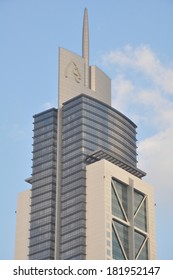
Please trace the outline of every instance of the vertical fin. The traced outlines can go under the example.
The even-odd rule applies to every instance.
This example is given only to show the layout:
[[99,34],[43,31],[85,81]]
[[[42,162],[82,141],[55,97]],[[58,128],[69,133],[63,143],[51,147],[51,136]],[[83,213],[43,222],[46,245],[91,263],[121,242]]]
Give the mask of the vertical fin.
[[89,35],[88,18],[88,11],[86,7],[84,11],[83,27],[83,31],[82,46],[82,55],[84,59],[85,67],[84,71],[85,73],[84,79],[84,83],[86,87],[89,87]]

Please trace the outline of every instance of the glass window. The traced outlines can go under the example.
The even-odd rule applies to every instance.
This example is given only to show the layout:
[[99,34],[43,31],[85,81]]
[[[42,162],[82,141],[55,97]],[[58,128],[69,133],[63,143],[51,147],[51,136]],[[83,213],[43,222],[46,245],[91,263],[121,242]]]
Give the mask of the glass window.
[[134,218],[135,224],[135,226],[144,231],[147,232],[147,223],[146,208],[146,199],[145,199],[142,204],[138,210],[137,214],[135,216],[135,220]]
[[148,242],[146,242],[138,257],[138,260],[148,260]]
[[[135,256],[136,258],[142,246],[143,245],[146,238],[147,237],[143,234],[137,231],[135,231]],[[144,247],[140,253],[140,256],[139,254],[138,259],[148,259],[148,249],[147,242]]]
[[116,189],[116,190],[118,194],[118,196],[120,200],[126,214],[128,217],[128,204],[127,193],[128,189],[126,185],[121,182],[118,181],[114,179],[112,179],[113,184]]
[[113,188],[112,189],[112,214],[117,217],[123,220],[126,220],[122,210],[119,202],[115,192]]
[[113,259],[120,260],[125,260],[125,258],[119,243],[115,232],[113,228],[112,231],[112,255]]
[[135,190],[134,191],[134,214],[135,214],[144,197],[144,195]]
[[128,242],[129,238],[128,231],[128,226],[125,225],[117,221],[114,221],[114,225],[117,231],[119,238],[120,239],[124,250],[126,254],[127,258],[129,258],[129,240]]
[[107,249],[107,255],[110,256],[111,256],[111,253],[110,249]]

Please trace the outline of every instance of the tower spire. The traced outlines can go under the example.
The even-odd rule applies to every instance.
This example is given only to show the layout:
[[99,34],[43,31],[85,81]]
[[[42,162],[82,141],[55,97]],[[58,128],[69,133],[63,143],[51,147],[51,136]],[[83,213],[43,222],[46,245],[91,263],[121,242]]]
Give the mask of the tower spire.
[[86,87],[89,87],[89,35],[88,18],[88,11],[86,7],[84,11],[83,27],[83,31],[82,46],[82,55],[84,59],[85,67],[84,71],[85,71],[84,81],[85,81],[84,83]]

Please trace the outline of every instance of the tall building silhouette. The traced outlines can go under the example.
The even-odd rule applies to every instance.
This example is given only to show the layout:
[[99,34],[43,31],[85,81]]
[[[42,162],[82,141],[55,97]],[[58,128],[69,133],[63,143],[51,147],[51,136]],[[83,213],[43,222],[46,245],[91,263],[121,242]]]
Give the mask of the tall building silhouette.
[[[32,185],[31,192],[30,223],[27,223],[29,231],[28,259],[75,259],[79,260],[90,259],[156,259],[154,204],[153,191],[151,187],[141,179],[146,173],[137,168],[136,125],[126,116],[111,106],[111,79],[97,67],[89,65],[89,34],[87,9],[85,9],[83,27],[82,56],[73,53],[63,48],[59,48],[59,78],[58,109],[53,108],[35,115],[34,120],[33,155],[32,177],[25,180]],[[23,248],[17,244],[15,258]],[[19,215],[22,207],[19,207],[17,215]],[[21,235],[18,229],[16,236]]]

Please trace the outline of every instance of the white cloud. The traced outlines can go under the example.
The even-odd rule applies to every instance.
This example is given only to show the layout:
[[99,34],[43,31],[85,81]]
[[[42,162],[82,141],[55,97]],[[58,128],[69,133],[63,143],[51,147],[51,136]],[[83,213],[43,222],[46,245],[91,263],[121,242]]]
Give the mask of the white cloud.
[[114,64],[127,67],[140,71],[151,79],[155,82],[155,86],[159,86],[160,87],[165,91],[170,94],[173,94],[173,68],[167,66],[167,67],[164,66],[157,57],[155,53],[147,46],[143,45],[135,48],[131,46],[127,45],[129,46],[125,46],[122,50],[119,50],[113,51],[105,55],[104,54],[103,61],[105,65],[112,64]]
[[42,107],[44,109],[42,110],[47,110],[53,108],[54,106],[51,102],[47,102],[45,103],[44,103]]
[[111,67],[114,77],[115,77],[112,82],[113,86],[113,106],[117,109],[121,111],[130,118],[136,122],[141,132],[144,128],[146,133],[143,133],[143,138],[138,144],[139,164],[138,166],[148,173],[146,180],[156,186],[156,195],[160,202],[166,205],[168,199],[173,196],[172,179],[173,153],[172,145],[173,141],[173,68],[161,61],[157,55],[147,46],[142,45],[138,47],[126,46],[121,50],[116,50],[104,55],[103,59],[104,65]]
[[[168,129],[161,131],[157,134],[149,138],[145,139],[139,143],[139,149],[138,149],[140,157],[139,156],[140,167],[144,169],[147,173],[147,181],[154,185],[156,190],[155,192],[158,199],[159,203],[166,205],[167,204],[172,207],[172,197],[173,193],[172,184],[172,177],[173,155],[173,151],[172,147],[173,139],[173,124]],[[170,204],[167,202],[171,202]]]
[[124,78],[123,75],[117,75],[115,79],[113,80],[112,85],[113,92],[116,92],[117,94],[113,96],[113,105],[114,107],[118,107],[120,110],[124,110],[126,105],[127,105],[127,99],[130,97],[128,96],[133,94],[134,87],[132,82],[131,81]]

